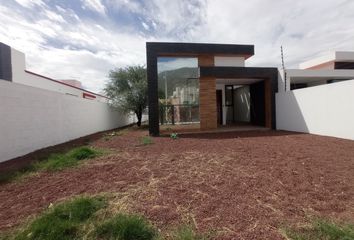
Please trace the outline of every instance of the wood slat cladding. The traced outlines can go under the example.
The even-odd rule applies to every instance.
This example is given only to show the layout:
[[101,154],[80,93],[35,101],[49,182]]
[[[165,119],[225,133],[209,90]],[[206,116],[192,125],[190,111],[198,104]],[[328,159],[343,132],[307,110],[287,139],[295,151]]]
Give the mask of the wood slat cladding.
[[214,66],[214,55],[199,55],[198,58],[198,66],[201,67],[206,67],[210,66],[210,67]]
[[[217,117],[216,94],[216,79],[212,77],[204,77],[199,79],[199,100],[200,104],[199,108],[200,120],[200,127],[202,130],[213,129],[217,129]],[[214,55],[198,55],[198,67],[214,67]]]
[[216,79],[212,77],[202,77],[204,78],[200,78],[200,84],[199,82],[200,91],[199,89],[200,94],[199,99],[200,97],[200,103],[199,107],[200,115],[200,126],[201,130],[214,129],[218,128],[217,127],[217,117],[216,94]]

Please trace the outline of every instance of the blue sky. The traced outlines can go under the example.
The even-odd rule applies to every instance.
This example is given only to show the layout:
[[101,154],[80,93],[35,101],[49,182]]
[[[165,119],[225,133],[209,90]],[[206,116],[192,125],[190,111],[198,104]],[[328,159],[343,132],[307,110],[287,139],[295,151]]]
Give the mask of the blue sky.
[[94,91],[100,91],[103,87],[110,69],[135,64],[145,64],[145,41],[156,41],[208,42],[219,43],[254,44],[256,55],[247,61],[248,66],[280,66],[280,45],[284,46],[286,67],[297,67],[298,63],[334,50],[347,50],[354,51],[354,1],[348,0],[325,1],[320,0],[196,0],[62,0],[0,0],[0,41],[26,53],[27,69],[58,79],[76,79],[82,81],[85,87]]

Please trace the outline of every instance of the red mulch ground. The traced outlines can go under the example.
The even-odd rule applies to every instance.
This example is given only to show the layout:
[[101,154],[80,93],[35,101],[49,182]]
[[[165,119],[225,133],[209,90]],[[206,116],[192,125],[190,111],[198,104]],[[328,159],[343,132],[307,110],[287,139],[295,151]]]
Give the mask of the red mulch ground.
[[354,141],[312,135],[270,131],[187,135],[176,140],[165,137],[153,138],[154,144],[145,146],[139,145],[141,137],[147,135],[146,131],[132,130],[121,136],[117,136],[107,141],[102,138],[91,143],[97,147],[114,149],[115,153],[87,162],[79,167],[55,173],[43,173],[26,178],[22,181],[0,185],[0,230],[8,229],[18,225],[28,217],[41,211],[51,203],[69,196],[86,193],[91,194],[106,192],[121,193],[128,193],[129,204],[134,211],[143,214],[159,227],[171,226],[187,221],[192,221],[200,232],[215,230],[219,233],[218,239],[284,239],[279,230],[283,225],[305,222],[308,215],[322,216],[333,219],[354,222]]

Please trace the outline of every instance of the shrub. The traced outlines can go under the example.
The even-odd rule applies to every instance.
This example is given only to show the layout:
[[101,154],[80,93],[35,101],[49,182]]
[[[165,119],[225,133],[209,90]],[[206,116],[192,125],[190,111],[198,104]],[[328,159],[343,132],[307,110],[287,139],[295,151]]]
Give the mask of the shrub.
[[96,229],[96,235],[99,239],[136,240],[149,240],[154,239],[157,234],[155,230],[145,219],[141,217],[136,215],[132,215],[118,214],[118,215],[100,225]]
[[103,198],[94,198],[80,197],[73,200],[59,204],[51,208],[45,213],[32,222],[29,226],[17,235],[16,235],[14,239],[19,240],[25,239],[34,240],[58,240],[75,239],[79,238],[79,231],[80,225],[88,219],[97,211],[105,206],[105,202]]

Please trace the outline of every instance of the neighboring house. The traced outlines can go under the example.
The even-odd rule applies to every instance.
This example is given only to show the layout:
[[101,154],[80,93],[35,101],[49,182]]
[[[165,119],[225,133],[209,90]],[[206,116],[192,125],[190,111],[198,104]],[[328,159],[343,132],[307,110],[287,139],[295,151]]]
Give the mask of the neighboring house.
[[[299,65],[299,69],[286,69],[286,78],[285,82],[287,85],[286,90],[292,90],[331,83],[348,80],[354,79],[354,52],[342,52],[333,52],[321,57],[304,62]],[[281,91],[285,87],[280,87]]]
[[248,125],[259,126],[270,129],[278,129],[312,133],[354,139],[354,128],[350,125],[354,120],[354,81],[347,81],[354,79],[354,52],[337,52],[321,58],[309,61],[300,65],[300,69],[286,69],[285,78],[283,70],[279,72],[277,68],[261,67],[245,67],[245,61],[254,54],[254,45],[186,43],[146,42],[147,58],[147,70],[149,97],[149,130],[151,135],[157,136],[160,132],[160,125],[167,124],[185,124],[196,123],[200,124],[200,130],[214,130],[220,128]]
[[0,63],[1,72],[0,79],[7,80],[12,82],[26,85],[39,88],[62,93],[73,96],[97,101],[102,102],[107,102],[107,98],[105,96],[86,90],[82,87],[81,82],[76,80],[57,80],[26,70],[25,54],[2,43],[0,43]]

